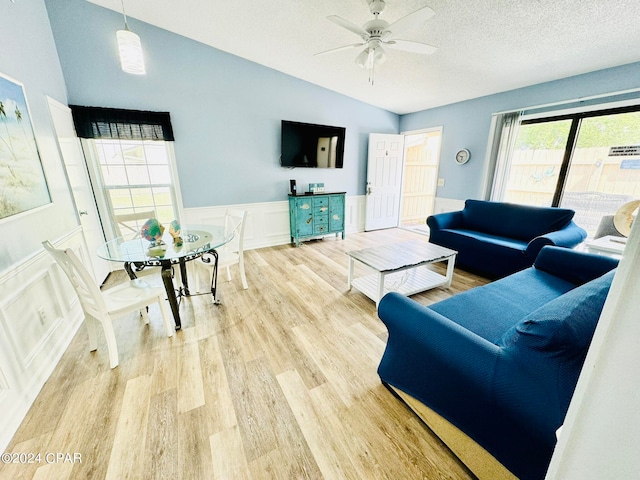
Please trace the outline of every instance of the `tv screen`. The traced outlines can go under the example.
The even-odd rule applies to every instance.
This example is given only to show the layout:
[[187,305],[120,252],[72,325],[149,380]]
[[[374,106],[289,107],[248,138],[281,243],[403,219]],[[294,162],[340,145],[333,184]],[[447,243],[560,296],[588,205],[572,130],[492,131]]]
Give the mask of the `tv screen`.
[[346,129],[342,127],[329,126],[295,122],[283,120],[281,128],[281,166],[287,167],[332,168],[343,168],[345,135]]

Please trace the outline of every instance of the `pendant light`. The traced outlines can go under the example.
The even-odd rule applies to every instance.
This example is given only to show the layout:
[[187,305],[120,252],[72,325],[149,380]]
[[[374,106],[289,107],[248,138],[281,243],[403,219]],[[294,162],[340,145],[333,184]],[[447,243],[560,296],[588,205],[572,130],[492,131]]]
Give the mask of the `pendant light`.
[[121,66],[122,70],[127,73],[141,75],[146,73],[143,54],[139,36],[129,30],[124,5],[124,0],[121,1],[125,27],[124,30],[118,30],[116,34]]

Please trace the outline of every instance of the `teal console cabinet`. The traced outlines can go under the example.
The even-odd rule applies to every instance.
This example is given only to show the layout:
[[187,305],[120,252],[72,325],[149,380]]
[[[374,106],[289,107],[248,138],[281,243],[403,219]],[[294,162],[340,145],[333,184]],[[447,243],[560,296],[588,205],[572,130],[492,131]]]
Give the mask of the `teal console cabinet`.
[[291,242],[298,246],[302,240],[334,233],[337,237],[340,232],[345,239],[345,192],[330,193],[307,195],[289,195],[290,230]]

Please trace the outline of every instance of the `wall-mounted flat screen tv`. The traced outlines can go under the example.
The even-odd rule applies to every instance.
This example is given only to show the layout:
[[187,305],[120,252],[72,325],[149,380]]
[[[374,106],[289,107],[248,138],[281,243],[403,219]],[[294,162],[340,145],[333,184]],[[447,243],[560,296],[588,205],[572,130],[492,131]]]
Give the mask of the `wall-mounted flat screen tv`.
[[343,168],[345,136],[346,129],[342,127],[319,125],[282,120],[281,131],[281,166],[287,167],[332,168]]

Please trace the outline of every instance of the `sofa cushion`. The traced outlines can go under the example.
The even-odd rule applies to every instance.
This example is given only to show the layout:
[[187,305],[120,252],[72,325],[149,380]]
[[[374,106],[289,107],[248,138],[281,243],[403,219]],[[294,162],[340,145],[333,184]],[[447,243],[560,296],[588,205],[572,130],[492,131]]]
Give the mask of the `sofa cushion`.
[[600,277],[576,288],[553,300],[532,312],[506,332],[498,344],[506,348],[527,348],[540,351],[555,352],[562,352],[564,356],[583,355],[590,343],[606,299],[615,271],[614,269]]
[[493,343],[497,343],[509,329],[523,319],[526,315],[575,287],[573,284],[545,272],[534,269],[526,269],[501,280],[457,294],[447,299],[429,306],[430,309],[450,319],[468,330]]
[[468,241],[469,239],[473,239],[484,244],[492,244],[496,246],[514,250],[524,253],[526,250],[528,242],[512,238],[504,237],[478,231],[463,229],[444,229],[442,232],[442,236],[458,236],[465,237],[464,241]]
[[491,202],[475,200],[466,200],[463,211],[463,228],[499,236],[522,240],[527,242],[538,236],[555,231],[560,230],[568,225],[574,216],[574,211],[567,209],[531,206],[498,202]]

